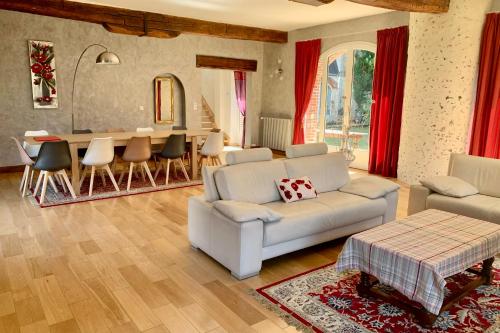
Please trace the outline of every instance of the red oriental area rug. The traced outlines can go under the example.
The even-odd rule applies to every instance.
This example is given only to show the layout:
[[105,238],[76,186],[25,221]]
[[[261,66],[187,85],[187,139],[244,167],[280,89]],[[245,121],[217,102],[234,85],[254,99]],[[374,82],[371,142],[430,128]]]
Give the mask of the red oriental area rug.
[[[383,301],[374,298],[366,299],[358,296],[356,288],[360,275],[358,271],[338,273],[332,264],[289,278],[258,289],[256,296],[267,308],[276,312],[292,325],[305,332],[358,332],[395,333],[399,332],[412,333],[450,332],[457,333],[500,332],[500,260],[494,263],[494,280],[492,284],[480,286],[448,311],[442,313],[437,319],[432,329],[425,329],[418,325],[411,315],[403,310]],[[447,296],[467,283],[473,277],[468,273],[454,275],[447,279]],[[390,291],[402,296],[390,287],[378,285],[386,291]]]

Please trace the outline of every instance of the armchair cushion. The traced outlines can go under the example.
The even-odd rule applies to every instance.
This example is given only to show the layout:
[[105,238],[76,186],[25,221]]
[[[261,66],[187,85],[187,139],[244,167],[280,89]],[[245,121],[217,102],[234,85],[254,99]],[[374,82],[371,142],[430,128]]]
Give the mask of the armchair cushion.
[[461,198],[479,193],[478,189],[472,185],[465,181],[459,178],[451,176],[436,176],[424,180],[420,180],[421,184],[435,192],[447,196]]
[[221,200],[213,202],[214,208],[220,213],[230,219],[236,222],[244,222],[253,221],[258,219],[264,222],[275,222],[280,221],[283,215],[267,207],[253,203],[239,201],[227,200]]
[[346,193],[362,196],[371,199],[375,199],[383,197],[387,194],[394,191],[399,189],[399,185],[393,182],[386,179],[380,177],[370,176],[364,176],[366,177],[357,178],[352,180],[348,183],[340,188],[339,191]]

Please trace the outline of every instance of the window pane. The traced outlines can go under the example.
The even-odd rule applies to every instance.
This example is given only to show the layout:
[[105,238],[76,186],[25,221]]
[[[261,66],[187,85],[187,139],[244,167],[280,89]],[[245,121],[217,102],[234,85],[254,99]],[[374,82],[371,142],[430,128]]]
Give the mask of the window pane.
[[346,68],[347,56],[345,53],[340,55],[334,55],[328,59],[328,70],[327,83],[326,98],[325,102],[326,106],[325,119],[325,126],[324,141],[329,145],[340,146],[340,138],[342,134],[342,129],[344,113],[344,105]]
[[351,103],[350,126],[350,131],[353,142],[354,148],[364,149],[368,149],[369,143],[369,132],[370,118],[372,99],[372,87],[375,53],[365,50],[354,50],[353,77]]

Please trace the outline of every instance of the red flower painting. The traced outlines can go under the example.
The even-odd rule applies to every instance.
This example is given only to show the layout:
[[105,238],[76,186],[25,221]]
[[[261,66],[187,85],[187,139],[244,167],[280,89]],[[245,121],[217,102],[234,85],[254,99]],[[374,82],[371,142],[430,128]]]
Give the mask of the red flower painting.
[[29,41],[30,67],[32,79],[32,85],[34,108],[57,108],[58,104],[56,84],[56,74],[54,54],[54,46],[52,42],[36,41]]

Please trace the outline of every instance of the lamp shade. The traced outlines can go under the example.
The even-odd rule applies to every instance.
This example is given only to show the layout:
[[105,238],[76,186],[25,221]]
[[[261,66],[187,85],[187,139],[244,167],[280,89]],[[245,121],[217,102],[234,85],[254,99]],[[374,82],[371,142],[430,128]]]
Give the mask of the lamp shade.
[[98,55],[96,59],[96,64],[111,65],[116,65],[120,64],[120,60],[118,56],[114,53],[106,50]]

